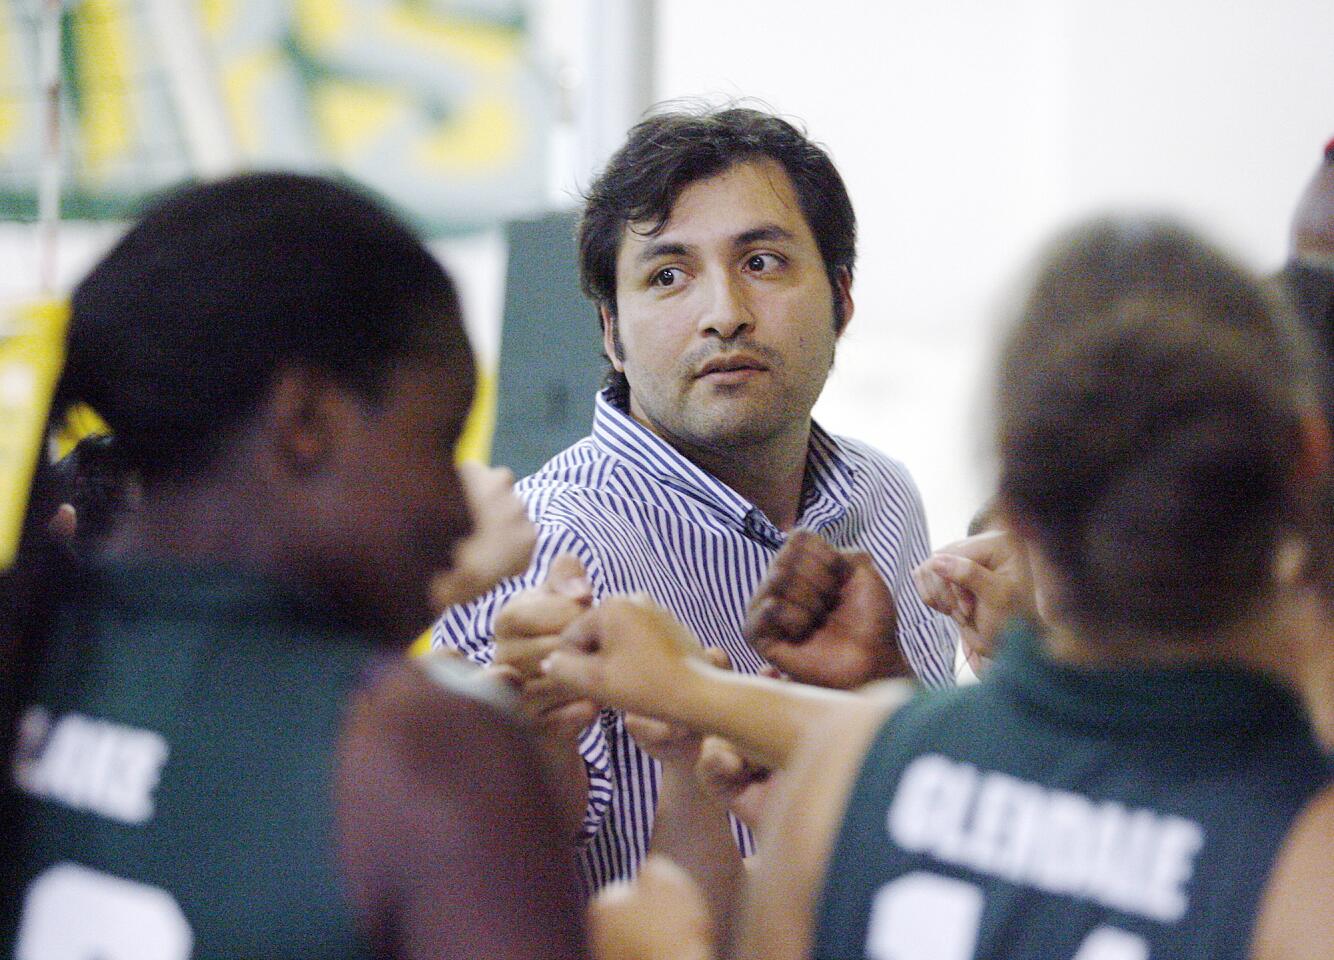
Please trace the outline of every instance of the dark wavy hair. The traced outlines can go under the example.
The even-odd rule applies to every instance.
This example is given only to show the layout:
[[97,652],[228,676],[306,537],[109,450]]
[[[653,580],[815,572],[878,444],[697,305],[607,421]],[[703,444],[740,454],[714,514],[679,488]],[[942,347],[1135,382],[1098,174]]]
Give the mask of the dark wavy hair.
[[1313,490],[1293,473],[1302,449],[1301,417],[1318,406],[1317,375],[1309,343],[1284,303],[1264,284],[1187,230],[1168,221],[1103,219],[1079,227],[1058,241],[1043,260],[1000,358],[997,404],[1001,500],[1008,515],[1028,529],[1061,578],[1060,612],[1079,624],[1178,635],[1233,621],[1264,596],[1275,549],[1288,530],[1316,531],[1329,476]]
[[[800,207],[817,243],[832,287],[837,291],[840,271],[851,277],[856,260],[856,219],[844,182],[826,151],[790,122],[761,110],[735,106],[724,109],[673,110],[652,115],[631,128],[626,143],[615,153],[588,192],[578,231],[581,287],[586,296],[611,316],[613,342],[619,352],[619,337],[616,331],[616,261],[625,227],[630,224],[647,224],[647,236],[662,231],[680,194],[688,185],[713,177],[742,162],[766,158],[779,164],[791,179]],[[623,375],[611,368],[606,378],[614,396],[624,401],[630,391]],[[845,321],[840,297],[834,296],[835,325],[840,329]]]

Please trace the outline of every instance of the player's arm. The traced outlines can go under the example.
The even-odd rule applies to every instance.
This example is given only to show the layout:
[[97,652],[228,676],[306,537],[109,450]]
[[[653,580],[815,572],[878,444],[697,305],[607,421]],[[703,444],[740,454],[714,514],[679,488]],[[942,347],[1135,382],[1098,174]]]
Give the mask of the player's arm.
[[[626,728],[637,744],[660,764],[659,792],[649,852],[665,857],[685,871],[701,889],[714,931],[723,931],[734,916],[744,870],[741,856],[732,833],[726,802],[695,775],[701,754],[701,736],[684,727],[629,712],[623,716]],[[731,667],[727,654],[719,648],[693,650],[693,655],[722,669]]]
[[588,816],[590,786],[593,775],[580,750],[581,734],[596,722],[598,708],[594,702],[535,689],[530,681],[540,676],[540,662],[559,645],[562,630],[589,609],[593,593],[582,564],[574,555],[562,553],[553,558],[544,579],[536,586],[516,594],[502,608],[495,618],[494,661],[487,669],[515,693],[516,707],[534,734],[537,745],[552,772],[567,836],[578,836]]
[[1334,787],[1329,787],[1308,805],[1291,830],[1275,862],[1257,919],[1251,950],[1252,960],[1327,960],[1334,952],[1334,842]]
[[754,761],[768,767],[784,767],[806,731],[822,719],[830,708],[855,700],[855,694],[784,682],[761,676],[740,675],[712,666],[698,657],[699,644],[686,627],[646,597],[616,597],[605,600],[566,630],[564,646],[544,660],[544,679],[536,684],[556,696],[585,697],[601,704],[682,725],[698,733],[723,735]]
[[[419,663],[401,662],[354,705],[340,748],[337,795],[340,854],[349,890],[373,947],[382,955],[397,958],[459,956],[572,958],[586,956],[580,899],[569,842],[558,827],[540,763],[526,734],[505,712],[472,696],[442,688]],[[460,685],[477,683],[475,672]]]
[[826,724],[811,731],[811,736],[798,748],[761,825],[759,852],[752,858],[741,915],[732,925],[733,937],[719,942],[708,919],[700,886],[670,861],[651,854],[636,881],[607,888],[592,905],[591,918],[598,960],[713,960],[716,956],[743,960],[803,960],[811,955],[819,899],[845,804],[873,734],[907,694],[901,685],[884,685],[852,698],[825,712]]
[[878,684],[830,710],[797,749],[768,806],[759,833],[759,847],[752,861],[741,917],[737,923],[735,940],[721,956],[747,960],[795,960],[810,957],[814,943],[816,913],[843,812],[872,737],[888,716],[911,694],[902,684]]
[[634,714],[625,714],[626,728],[635,741],[661,764],[658,800],[649,853],[670,859],[693,879],[705,903],[713,936],[725,934],[735,913],[744,874],[743,861],[732,833],[726,804],[714,793],[706,789],[694,773],[700,752],[700,737],[686,728]]

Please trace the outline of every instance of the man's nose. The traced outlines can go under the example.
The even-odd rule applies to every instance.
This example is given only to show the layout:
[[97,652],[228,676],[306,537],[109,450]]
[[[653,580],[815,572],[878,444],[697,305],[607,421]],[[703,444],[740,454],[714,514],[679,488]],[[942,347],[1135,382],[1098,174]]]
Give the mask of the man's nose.
[[753,329],[754,318],[747,298],[738,278],[732,276],[724,270],[710,280],[707,286],[708,301],[703,307],[700,318],[699,327],[702,333],[726,340],[734,338]]

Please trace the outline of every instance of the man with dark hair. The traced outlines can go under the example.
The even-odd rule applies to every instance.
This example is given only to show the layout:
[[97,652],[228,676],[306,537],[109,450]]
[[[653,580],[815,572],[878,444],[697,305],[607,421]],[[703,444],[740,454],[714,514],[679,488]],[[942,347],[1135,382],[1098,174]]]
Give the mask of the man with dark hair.
[[[798,679],[830,686],[856,686],[876,677],[913,674],[932,686],[950,685],[956,637],[951,622],[924,607],[908,575],[929,549],[920,497],[905,468],[859,442],[830,436],[810,420],[831,367],[837,342],[851,318],[856,225],[846,188],[827,154],[788,122],[761,111],[733,108],[718,111],[661,113],[638,123],[590,191],[579,233],[582,285],[598,309],[611,372],[596,402],[592,434],[560,454],[517,487],[540,531],[536,558],[527,575],[504,584],[477,602],[448,610],[436,629],[436,642],[507,668],[529,701],[566,721],[579,715],[576,705],[540,701],[535,679],[562,626],[594,600],[615,593],[644,591],[689,623],[706,644],[725,650],[735,670],[754,675],[772,664]],[[812,528],[846,553],[832,569],[846,593],[892,592],[895,614],[841,648],[783,643],[783,625],[757,612],[744,632],[747,604],[777,551],[796,528]],[[659,767],[628,735],[621,715],[605,711],[578,741],[590,783],[582,867],[592,887],[632,873],[647,849],[659,787]],[[751,840],[738,828],[743,850]]]
[[[856,220],[841,177],[826,153],[783,119],[753,110],[733,109],[713,115],[661,114],[641,123],[603,176],[593,185],[579,229],[581,285],[586,296],[598,306],[610,357],[621,361],[623,348],[616,322],[617,262],[623,232],[630,224],[647,225],[649,236],[662,231],[682,190],[690,184],[714,176],[744,158],[766,158],[782,166],[814,238],[832,290],[844,290],[832,303],[835,333],[843,332],[852,306],[846,295],[856,258]],[[623,405],[629,397],[629,387],[624,373],[614,362],[608,374],[608,386]]]

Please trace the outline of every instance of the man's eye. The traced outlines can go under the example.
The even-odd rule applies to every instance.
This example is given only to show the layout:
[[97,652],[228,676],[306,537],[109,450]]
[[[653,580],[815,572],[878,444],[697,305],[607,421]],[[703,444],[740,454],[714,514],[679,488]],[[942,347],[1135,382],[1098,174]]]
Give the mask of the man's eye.
[[746,270],[753,272],[764,272],[772,269],[779,265],[780,261],[777,255],[769,253],[764,253],[760,254],[755,254],[749,257],[746,262]]
[[651,277],[649,285],[665,287],[672,286],[679,278],[680,271],[676,268],[670,267],[658,271]]

